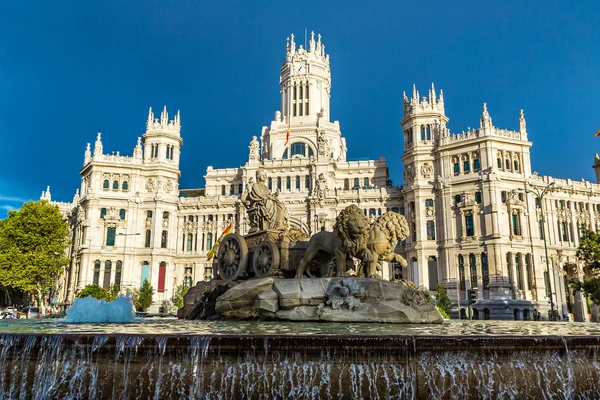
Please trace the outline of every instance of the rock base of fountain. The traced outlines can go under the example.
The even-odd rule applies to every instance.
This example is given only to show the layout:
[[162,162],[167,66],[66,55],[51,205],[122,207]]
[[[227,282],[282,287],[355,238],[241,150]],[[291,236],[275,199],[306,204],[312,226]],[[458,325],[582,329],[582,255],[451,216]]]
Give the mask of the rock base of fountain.
[[[443,319],[436,307],[430,304],[425,295],[420,291],[403,284],[376,279],[360,278],[315,278],[279,279],[271,277],[249,280],[233,286],[217,297],[214,303],[214,312],[224,319],[249,319],[253,318],[298,321],[367,322],[398,323],[441,323]],[[196,294],[197,304],[187,304],[182,316],[187,319],[207,319],[213,316],[206,313],[197,313],[198,308],[205,311],[210,308],[204,302],[210,302],[210,296]],[[213,293],[220,287],[225,289],[225,285],[200,283],[193,293]]]

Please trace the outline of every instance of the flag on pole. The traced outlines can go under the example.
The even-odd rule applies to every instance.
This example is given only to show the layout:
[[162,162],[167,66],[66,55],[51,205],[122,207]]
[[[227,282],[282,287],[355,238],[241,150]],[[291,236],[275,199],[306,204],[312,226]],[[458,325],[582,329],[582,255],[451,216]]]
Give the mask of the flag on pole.
[[225,229],[218,239],[215,243],[213,247],[208,251],[207,256],[207,261],[210,261],[214,256],[215,252],[215,248],[219,245],[223,238],[232,233],[232,223],[229,223],[229,224]]
[[288,129],[287,129],[285,145],[287,146],[287,145],[289,141],[290,133],[291,124],[292,123],[288,124]]
[[600,129],[595,133],[595,137],[596,137],[600,136]]

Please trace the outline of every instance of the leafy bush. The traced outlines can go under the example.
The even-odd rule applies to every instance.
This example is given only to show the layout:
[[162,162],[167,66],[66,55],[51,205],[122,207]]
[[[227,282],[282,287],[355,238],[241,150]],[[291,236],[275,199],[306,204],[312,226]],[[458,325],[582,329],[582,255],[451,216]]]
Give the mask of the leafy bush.
[[444,319],[450,319],[450,318],[447,312],[442,309],[438,306],[438,310]]
[[183,285],[178,285],[174,290],[174,292],[172,300],[173,304],[178,308],[183,308],[184,306],[184,297],[189,289],[187,286]]
[[105,299],[107,301],[112,301],[107,298],[111,295],[107,290],[97,285],[92,284],[84,287],[85,288],[76,295],[77,298],[83,298],[91,296],[92,297],[99,300]]
[[446,288],[442,285],[437,285],[436,290],[437,305],[440,310],[444,312],[442,315],[448,315],[448,312],[452,302],[448,297]]

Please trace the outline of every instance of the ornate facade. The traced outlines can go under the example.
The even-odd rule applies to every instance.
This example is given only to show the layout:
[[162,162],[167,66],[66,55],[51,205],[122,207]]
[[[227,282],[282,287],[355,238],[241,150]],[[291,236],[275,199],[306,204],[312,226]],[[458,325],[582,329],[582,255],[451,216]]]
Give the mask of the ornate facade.
[[[495,127],[484,103],[479,128],[453,135],[447,127],[443,93],[432,89],[422,98],[414,87],[410,98],[404,96],[403,138],[404,187],[390,187],[386,159],[354,161],[347,158],[347,146],[338,121],[330,121],[330,61],[320,37],[311,34],[308,50],[296,45],[293,35],[287,40],[286,53],[280,72],[281,111],[276,111],[272,122],[250,140],[247,162],[238,167],[222,169],[207,168],[204,189],[179,189],[179,158],[182,139],[179,113],[170,121],[165,107],[159,119],[150,110],[144,135],[139,138],[131,156],[104,153],[99,133],[92,152],[90,143],[85,152],[80,191],[71,202],[59,204],[73,226],[72,264],[65,278],[64,293],[67,304],[87,284],[95,283],[106,287],[115,283],[124,288],[136,288],[147,278],[155,289],[155,310],[172,298],[174,286],[211,278],[212,270],[206,255],[229,223],[237,233],[247,233],[251,228],[242,199],[256,179],[259,169],[267,175],[266,183],[288,210],[287,223],[309,235],[323,229],[331,230],[337,213],[350,204],[357,204],[367,216],[377,216],[390,209],[405,214],[412,235],[398,246],[410,265],[404,270],[396,266],[384,270],[384,278],[406,278],[429,290],[445,284],[453,301],[454,314],[465,307],[468,290],[476,290],[475,317],[496,319],[533,318],[535,309],[547,319],[551,294],[558,314],[574,313],[578,321],[587,319],[586,299],[568,289],[567,279],[583,279],[584,272],[575,256],[581,226],[596,228],[600,225],[600,185],[539,176],[530,170],[530,143],[522,110],[518,118],[519,130],[511,131]],[[542,189],[554,182],[553,189],[539,202],[530,191]],[[547,269],[543,238],[547,239],[549,265]],[[600,160],[594,166],[600,175]],[[42,195],[50,200],[49,190]]]

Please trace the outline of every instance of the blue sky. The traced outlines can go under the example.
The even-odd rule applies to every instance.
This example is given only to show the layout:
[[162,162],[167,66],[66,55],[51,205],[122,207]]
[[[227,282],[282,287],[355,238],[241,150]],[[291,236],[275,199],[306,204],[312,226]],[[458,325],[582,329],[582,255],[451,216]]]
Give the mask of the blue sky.
[[206,167],[234,167],[245,163],[251,135],[260,135],[262,125],[268,125],[279,106],[278,76],[287,37],[293,32],[301,43],[305,28],[321,34],[331,59],[332,80],[331,119],[339,120],[349,148],[348,158],[386,156],[393,182],[402,182],[402,140],[400,122],[402,115],[402,90],[410,92],[413,82],[425,94],[432,81],[443,90],[452,133],[478,126],[482,102],[487,102],[495,126],[518,130],[518,110],[524,108],[532,147],[532,169],[544,175],[594,181],[593,157],[600,144],[592,135],[600,126],[600,1],[462,1],[458,2],[324,1],[66,1],[39,1],[2,1],[0,7],[0,129],[4,159],[0,171],[0,219],[9,208],[19,207],[23,200],[34,199],[50,184],[53,200],[70,201],[77,187],[86,143],[94,141],[97,132],[102,132],[105,151],[131,155],[137,137],[143,134],[148,107],[160,110],[166,104],[171,114],[181,109],[183,143],[181,188],[203,187]]

